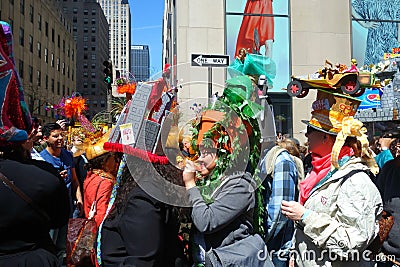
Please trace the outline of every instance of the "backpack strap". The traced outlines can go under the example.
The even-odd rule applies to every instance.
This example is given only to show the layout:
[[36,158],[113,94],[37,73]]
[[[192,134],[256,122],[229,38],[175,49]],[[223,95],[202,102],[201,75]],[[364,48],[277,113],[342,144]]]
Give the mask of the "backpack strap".
[[275,163],[277,158],[283,151],[287,151],[287,150],[279,146],[275,146],[266,154],[264,162],[265,165],[266,175],[271,177],[273,178],[274,171],[275,167]]

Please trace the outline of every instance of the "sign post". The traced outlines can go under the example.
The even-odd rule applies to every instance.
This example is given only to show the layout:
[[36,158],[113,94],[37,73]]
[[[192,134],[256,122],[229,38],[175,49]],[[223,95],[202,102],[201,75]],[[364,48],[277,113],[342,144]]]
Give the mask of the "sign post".
[[196,54],[192,54],[191,57],[191,66],[208,67],[208,98],[211,99],[212,97],[212,68],[215,67],[228,67],[229,65],[229,55],[210,55]]

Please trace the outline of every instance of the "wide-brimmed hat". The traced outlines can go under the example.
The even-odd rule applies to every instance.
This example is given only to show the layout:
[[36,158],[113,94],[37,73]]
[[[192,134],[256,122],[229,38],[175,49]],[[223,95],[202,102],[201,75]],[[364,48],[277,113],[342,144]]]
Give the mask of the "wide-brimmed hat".
[[303,120],[302,122],[315,129],[336,136],[335,142],[332,148],[331,157],[331,164],[333,168],[340,168],[339,161],[339,155],[342,148],[346,141],[347,137],[354,137],[361,143],[361,157],[373,173],[377,174],[379,170],[376,163],[372,152],[369,148],[369,143],[366,133],[367,131],[362,122],[354,118],[361,101],[355,98],[343,94],[330,92],[322,90],[318,90],[317,94],[317,98],[312,105],[311,119],[308,121]]
[[342,122],[345,117],[351,117],[355,115],[357,111],[358,106],[360,105],[361,101],[355,98],[342,94],[324,91],[325,90],[318,90],[317,95],[317,99],[313,102],[312,106],[311,119],[308,121],[303,119],[302,122],[315,129],[329,134],[336,135],[341,131],[342,127]]
[[94,140],[94,142],[90,144],[86,144],[86,158],[89,160],[93,159],[102,155],[109,152],[110,151],[105,150],[104,147],[104,142],[105,144],[108,140],[111,132],[111,130],[109,130],[102,136],[98,140]]

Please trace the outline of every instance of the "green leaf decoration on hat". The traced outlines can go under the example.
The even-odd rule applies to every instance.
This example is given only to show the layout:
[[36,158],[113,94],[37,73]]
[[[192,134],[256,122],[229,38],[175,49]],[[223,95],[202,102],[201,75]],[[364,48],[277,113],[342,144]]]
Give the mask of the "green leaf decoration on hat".
[[233,78],[226,81],[226,87],[223,93],[223,95],[230,104],[231,106],[233,105],[243,114],[245,118],[250,118],[255,119],[260,113],[263,109],[262,106],[250,100],[254,92],[254,88],[251,80],[248,76],[242,75],[244,76],[238,76]]

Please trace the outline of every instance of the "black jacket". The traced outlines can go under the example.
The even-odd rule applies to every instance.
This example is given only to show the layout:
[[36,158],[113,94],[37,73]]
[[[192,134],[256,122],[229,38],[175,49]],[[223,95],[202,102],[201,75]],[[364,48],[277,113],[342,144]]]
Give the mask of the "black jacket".
[[102,231],[101,248],[102,261],[104,266],[174,266],[179,262],[184,262],[183,252],[183,248],[178,238],[179,225],[176,219],[172,213],[172,208],[151,197],[138,186],[129,193],[126,204],[122,212],[111,219],[106,219],[103,225]]
[[69,216],[69,205],[67,189],[63,180],[59,176],[53,175],[56,173],[49,164],[31,161],[22,163],[17,161],[0,159],[0,172],[2,173],[32,200],[50,219],[49,221],[36,211],[19,196],[1,182],[0,185],[0,256],[30,250],[34,248],[42,248],[52,252],[53,246],[49,234],[50,228],[57,228],[67,223]]

